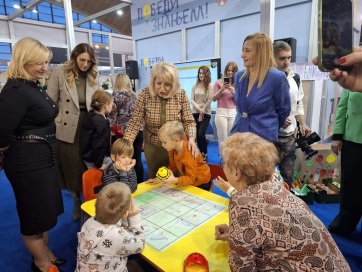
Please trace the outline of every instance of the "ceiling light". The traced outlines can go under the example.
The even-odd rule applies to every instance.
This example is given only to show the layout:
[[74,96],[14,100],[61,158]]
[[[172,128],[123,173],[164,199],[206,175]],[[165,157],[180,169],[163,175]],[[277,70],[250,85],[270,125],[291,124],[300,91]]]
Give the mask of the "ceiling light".
[[20,9],[20,5],[16,4],[15,4],[12,6],[16,9]]
[[97,20],[92,20],[92,23],[97,23]]
[[120,15],[124,14],[123,13],[123,11],[121,10],[117,10],[117,14]]
[[95,47],[98,48],[99,48],[99,45],[96,44]]
[[33,9],[32,11],[33,13],[37,13],[39,12],[35,9]]
[[106,49],[109,50],[109,48],[110,47],[106,46]]

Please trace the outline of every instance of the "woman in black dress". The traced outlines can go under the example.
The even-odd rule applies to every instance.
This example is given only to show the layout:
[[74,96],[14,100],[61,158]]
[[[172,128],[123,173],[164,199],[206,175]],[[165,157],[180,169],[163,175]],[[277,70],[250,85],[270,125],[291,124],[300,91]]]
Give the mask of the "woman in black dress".
[[42,79],[47,71],[50,57],[50,50],[37,40],[30,38],[23,38],[15,44],[9,66],[7,70],[7,81],[0,95],[0,153],[5,173],[11,184],[15,195],[23,242],[32,255],[34,260],[31,266],[32,271],[46,271],[52,266],[62,264],[65,260],[57,259],[48,247],[48,231],[56,225],[58,215],[62,214],[64,210],[60,186],[54,160],[56,148],[55,126],[54,119],[58,113],[58,108],[41,87],[38,80]]

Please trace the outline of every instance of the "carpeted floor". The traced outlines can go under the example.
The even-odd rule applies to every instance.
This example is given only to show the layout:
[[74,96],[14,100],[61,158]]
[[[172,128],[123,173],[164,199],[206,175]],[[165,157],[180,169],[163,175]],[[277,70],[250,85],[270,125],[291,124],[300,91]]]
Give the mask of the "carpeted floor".
[[[9,272],[30,272],[31,256],[25,248],[22,242],[19,230],[19,224],[16,209],[16,205],[12,189],[2,170],[0,173],[0,265],[0,271]],[[54,253],[59,257],[66,258],[68,262],[60,268],[66,272],[74,272],[76,263],[77,232],[80,226],[79,221],[73,223],[71,216],[73,205],[72,199],[70,195],[67,191],[63,191],[63,197],[65,209],[65,213],[60,216],[56,227],[50,231],[50,246]],[[362,271],[362,244],[360,227],[360,223],[358,229],[352,234],[345,237],[333,235],[338,245],[351,267],[352,271]],[[324,224],[328,225],[338,212],[338,204],[319,204],[315,202],[309,206],[314,213],[319,217]],[[209,147],[209,163],[213,163],[218,164],[220,160],[218,153],[218,147],[216,142],[210,142]]]

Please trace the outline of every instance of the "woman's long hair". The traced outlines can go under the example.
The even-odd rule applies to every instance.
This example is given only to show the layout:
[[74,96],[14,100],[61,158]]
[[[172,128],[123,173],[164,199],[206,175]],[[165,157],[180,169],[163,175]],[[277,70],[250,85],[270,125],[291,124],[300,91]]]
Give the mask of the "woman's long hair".
[[131,92],[133,91],[132,86],[132,84],[128,75],[126,74],[118,73],[115,79],[114,90],[115,91],[127,91]]
[[[253,49],[255,53],[255,70],[257,71],[257,75],[256,79],[258,83],[257,87],[260,88],[263,83],[268,72],[270,68],[275,68],[276,66],[273,51],[273,46],[271,41],[269,37],[263,33],[258,32],[253,34],[246,37],[243,43],[244,45],[247,40],[252,40],[254,47]],[[241,79],[247,75],[251,72],[246,68],[244,73]]]
[[98,73],[97,69],[98,61],[96,57],[93,49],[90,45],[85,43],[81,43],[76,46],[72,51],[70,59],[64,64],[66,75],[67,73],[67,81],[68,85],[72,85],[72,83],[78,79],[79,75],[79,69],[76,60],[79,55],[83,53],[88,53],[90,57],[91,62],[92,62],[90,67],[88,71],[87,72],[87,77],[89,81],[91,86],[94,86],[98,84]]
[[[197,84],[201,84],[203,85],[205,89],[205,93],[209,92],[208,91],[209,85],[211,81],[211,76],[210,69],[206,66],[201,66],[200,68],[199,66],[197,77]],[[201,69],[204,72],[205,76],[204,80],[202,83],[199,78],[199,73]]]

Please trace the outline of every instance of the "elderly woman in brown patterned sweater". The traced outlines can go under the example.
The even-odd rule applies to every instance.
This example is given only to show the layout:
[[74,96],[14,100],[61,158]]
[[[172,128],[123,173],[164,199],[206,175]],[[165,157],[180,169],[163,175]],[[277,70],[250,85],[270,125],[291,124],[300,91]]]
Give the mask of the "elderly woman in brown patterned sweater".
[[144,125],[144,135],[145,139],[144,150],[148,171],[148,178],[155,178],[157,172],[160,167],[169,165],[168,158],[168,152],[162,147],[161,142],[158,137],[158,132],[162,125],[170,121],[181,121],[188,137],[188,147],[196,158],[199,153],[195,142],[196,132],[196,125],[191,111],[190,104],[185,91],[181,90],[176,67],[172,64],[164,62],[160,62],[153,66],[149,83],[149,87],[142,90],[139,96],[135,107],[134,114],[127,127],[124,138],[133,142],[138,134],[140,128]]
[[231,271],[351,271],[345,259],[328,231],[320,220],[312,213],[304,202],[281,186],[271,181],[278,158],[275,146],[269,142],[252,133],[235,133],[222,144],[221,151],[224,162],[223,168],[226,176],[231,185],[235,187],[236,192],[231,198],[229,205],[229,216],[230,226],[224,225],[216,226],[215,234],[216,240],[229,241],[229,263]]

